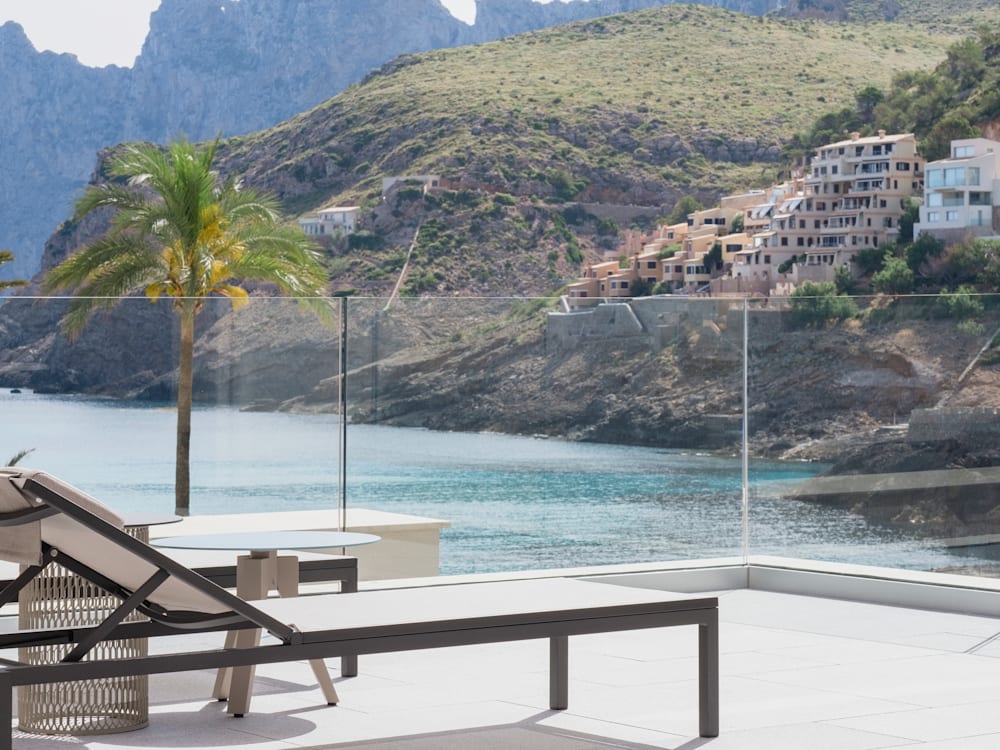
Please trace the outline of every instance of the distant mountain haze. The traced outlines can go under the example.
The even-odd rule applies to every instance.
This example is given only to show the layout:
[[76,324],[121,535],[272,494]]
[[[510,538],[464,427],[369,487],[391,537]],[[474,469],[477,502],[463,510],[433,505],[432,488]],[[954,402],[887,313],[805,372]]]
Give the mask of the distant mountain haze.
[[[3,278],[30,277],[39,271],[44,242],[70,214],[73,201],[90,178],[99,149],[127,140],[165,141],[182,133],[195,140],[242,134],[275,125],[330,98],[397,55],[489,41],[553,25],[670,4],[662,0],[580,0],[542,4],[529,0],[479,0],[474,26],[457,19],[437,0],[164,0],[150,18],[150,32],[133,68],[83,66],[71,55],[36,51],[20,26],[12,21],[0,26],[0,92],[5,103],[0,132],[0,248],[13,250],[16,260],[0,268]],[[784,4],[779,0],[718,0],[706,3],[754,15],[762,15]]]

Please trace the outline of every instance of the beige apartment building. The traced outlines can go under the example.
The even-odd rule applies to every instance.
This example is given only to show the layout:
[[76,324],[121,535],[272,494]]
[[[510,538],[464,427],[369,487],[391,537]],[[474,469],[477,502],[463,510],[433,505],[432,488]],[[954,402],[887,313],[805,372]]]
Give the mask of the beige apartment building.
[[[773,289],[777,283],[832,280],[838,267],[851,264],[857,251],[896,243],[905,199],[922,195],[924,161],[918,155],[914,134],[889,135],[880,130],[876,136],[862,137],[855,132],[850,138],[818,149],[807,174],[778,200],[753,209],[754,227],[766,216],[768,228],[753,235],[753,246],[733,264],[732,277],[765,282],[763,286]],[[797,260],[780,278],[778,268]]]
[[[588,265],[580,281],[569,287],[569,298],[631,296],[631,284],[639,278],[668,283],[675,291],[696,292],[709,288],[712,294],[753,294],[786,293],[803,281],[832,281],[839,266],[851,267],[857,251],[896,243],[906,198],[923,196],[924,163],[912,134],[889,135],[882,131],[865,138],[854,132],[849,138],[817,149],[808,169],[795,173],[789,181],[769,188],[722,198],[720,206],[691,213],[685,226],[660,227],[651,239],[630,234],[618,253],[632,259],[627,263]],[[704,258],[717,242],[722,246],[722,263],[708,269]],[[681,250],[668,259],[657,257],[670,244],[679,245]],[[730,232],[735,216],[743,216],[743,232]],[[978,193],[965,199],[983,201]]]

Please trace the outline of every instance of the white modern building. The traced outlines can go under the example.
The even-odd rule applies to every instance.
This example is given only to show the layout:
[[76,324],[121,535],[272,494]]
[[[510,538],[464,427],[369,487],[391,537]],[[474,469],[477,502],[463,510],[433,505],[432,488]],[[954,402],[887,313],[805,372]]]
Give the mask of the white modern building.
[[1000,142],[982,138],[952,140],[950,158],[927,163],[923,203],[919,212],[919,223],[914,226],[915,234],[923,232],[946,241],[958,241],[967,236],[981,237],[998,235],[1000,226]]
[[359,206],[329,206],[318,211],[315,215],[299,218],[299,224],[305,234],[312,236],[332,236],[338,234],[349,234],[355,230],[359,211]]

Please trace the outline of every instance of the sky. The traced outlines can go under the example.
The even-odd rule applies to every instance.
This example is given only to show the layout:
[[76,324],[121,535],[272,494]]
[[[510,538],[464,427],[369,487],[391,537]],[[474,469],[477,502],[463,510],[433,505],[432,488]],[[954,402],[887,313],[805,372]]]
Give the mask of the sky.
[[[94,67],[101,67],[112,64],[131,68],[140,51],[148,30],[150,13],[160,5],[160,0],[0,0],[0,25],[12,19],[20,24],[36,49],[74,53],[82,64]],[[441,0],[442,4],[456,17],[471,24],[475,17],[475,0]],[[545,3],[553,0],[534,0]]]

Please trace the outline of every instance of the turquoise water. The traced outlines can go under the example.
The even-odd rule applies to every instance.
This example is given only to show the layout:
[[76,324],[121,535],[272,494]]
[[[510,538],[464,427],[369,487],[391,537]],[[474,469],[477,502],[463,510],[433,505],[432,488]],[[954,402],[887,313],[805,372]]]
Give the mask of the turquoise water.
[[[347,431],[348,505],[450,520],[441,540],[441,573],[460,573],[742,555],[740,460],[675,451],[487,434],[450,433],[352,424]],[[36,449],[22,464],[45,470],[79,486],[120,511],[172,512],[175,414],[173,408],[0,390],[0,463],[21,449]],[[238,412],[229,408],[203,408],[193,413],[192,515],[337,507],[339,432],[336,416]],[[808,464],[754,462],[751,466],[750,552],[920,569],[955,565],[957,559],[938,545],[877,526],[839,510],[782,499],[783,490],[818,471]]]

